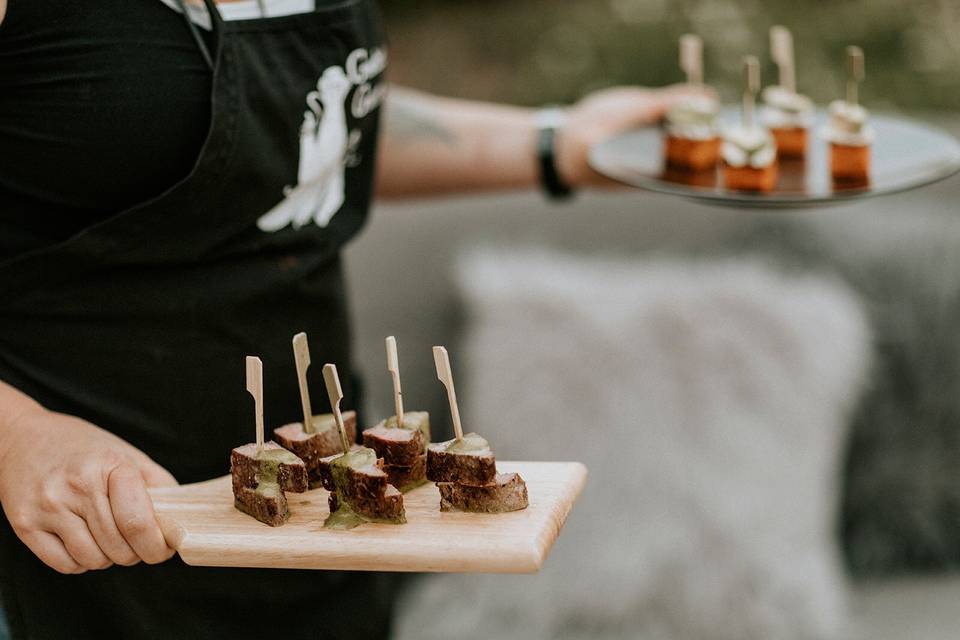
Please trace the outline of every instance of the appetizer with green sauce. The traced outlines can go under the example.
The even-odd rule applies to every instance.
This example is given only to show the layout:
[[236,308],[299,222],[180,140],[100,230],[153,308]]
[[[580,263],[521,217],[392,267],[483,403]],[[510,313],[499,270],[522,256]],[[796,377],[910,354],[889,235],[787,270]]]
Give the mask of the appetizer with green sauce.
[[528,505],[528,492],[524,480],[516,473],[498,474],[494,455],[487,441],[475,433],[463,434],[448,355],[444,347],[434,347],[434,355],[438,377],[447,390],[456,437],[448,441],[429,445],[427,451],[427,478],[437,483],[441,498],[440,511],[458,511],[496,513],[525,509]]
[[395,410],[394,415],[372,427],[363,431],[362,436],[364,445],[374,450],[383,460],[383,469],[387,475],[389,483],[396,487],[403,493],[426,483],[426,450],[431,438],[429,416],[427,412],[404,412],[396,340],[392,335],[385,338],[387,369],[392,376]]
[[366,447],[352,446],[347,436],[339,406],[343,396],[335,364],[326,364],[323,371],[328,393],[340,436],[342,454],[321,459],[320,476],[323,487],[330,491],[328,499],[330,514],[324,524],[325,528],[350,529],[366,522],[401,524],[406,522],[402,493],[388,482],[387,474],[382,470],[383,462],[374,450]]
[[[333,413],[313,415],[307,380],[307,370],[310,364],[310,357],[306,333],[301,332],[294,336],[292,341],[303,413],[303,421],[290,423],[274,429],[274,439],[282,446],[302,459],[306,466],[312,488],[320,485],[319,460],[342,451],[337,423]],[[341,413],[348,440],[354,443],[356,436],[356,414],[353,410]]]
[[[319,465],[320,459],[342,451],[338,430],[333,414],[312,415],[311,428],[305,429],[302,422],[291,423],[274,429],[274,440],[283,447],[302,459],[306,467],[312,489],[320,485]],[[356,435],[356,412],[347,411],[342,414],[349,441],[354,442]]]
[[406,522],[403,498],[399,490],[388,482],[388,478],[382,467],[383,463],[373,449],[354,445],[348,453],[328,457],[321,461],[320,470],[323,487],[330,491],[328,499],[330,514],[323,526],[336,529],[349,529],[367,522],[402,524]]
[[430,437],[429,413],[425,412],[405,412],[403,416],[402,424],[398,425],[397,417],[393,416],[362,432],[363,444],[374,450],[384,463],[383,468],[388,476],[389,482],[404,493],[426,482],[426,452]]
[[279,526],[289,518],[289,510],[284,491],[299,493],[308,489],[306,466],[298,457],[273,442],[266,442],[259,450],[255,442],[231,450],[231,471],[233,492],[237,509],[271,526]]
[[258,357],[248,356],[246,362],[247,390],[254,397],[255,407],[256,441],[233,449],[231,453],[231,474],[235,508],[270,526],[279,526],[289,518],[289,511],[284,491],[303,492],[308,488],[306,466],[298,457],[273,442],[264,442],[263,427],[262,362]]

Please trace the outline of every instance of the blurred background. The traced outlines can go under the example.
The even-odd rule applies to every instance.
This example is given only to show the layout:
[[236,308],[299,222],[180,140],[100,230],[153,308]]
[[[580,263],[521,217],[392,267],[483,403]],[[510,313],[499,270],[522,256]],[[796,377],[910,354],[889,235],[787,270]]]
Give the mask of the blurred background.
[[618,84],[663,85],[683,80],[677,65],[676,40],[681,33],[698,33],[705,41],[705,76],[728,100],[737,97],[741,55],[752,52],[763,56],[765,80],[774,79],[775,67],[769,59],[767,30],[774,24],[785,24],[793,31],[796,50],[798,86],[821,104],[837,97],[842,90],[841,64],[844,47],[855,42],[867,51],[868,81],[863,88],[863,100],[877,109],[957,109],[960,105],[960,4],[952,0],[799,0],[579,0],[575,2],[476,0],[402,2],[397,0],[382,5],[388,19],[392,81],[443,94],[532,105],[571,101],[593,89]]
[[[536,193],[379,204],[362,238],[348,249],[359,360],[367,380],[367,415],[388,414],[392,403],[382,355],[383,335],[398,336],[407,406],[428,409],[441,430],[449,428],[448,411],[432,368],[429,345],[448,344],[468,426],[488,436],[503,459],[580,459],[589,465],[592,477],[544,571],[530,577],[454,576],[424,578],[409,585],[397,628],[398,638],[872,638],[955,638],[960,624],[960,580],[954,577],[960,554],[960,178],[914,192],[825,209],[771,212],[718,209],[645,193],[582,194],[569,204],[551,205]],[[705,39],[707,78],[731,102],[741,55],[753,52],[767,59],[767,29],[783,23],[795,33],[799,88],[822,104],[840,95],[842,48],[858,43],[866,52],[867,76],[861,98],[873,111],[906,113],[960,134],[960,4],[953,0],[789,1],[715,0],[439,1],[385,2],[393,82],[441,94],[530,105],[573,101],[588,91],[616,84],[662,85],[679,81],[675,40],[685,31]],[[763,77],[775,77],[768,60]]]

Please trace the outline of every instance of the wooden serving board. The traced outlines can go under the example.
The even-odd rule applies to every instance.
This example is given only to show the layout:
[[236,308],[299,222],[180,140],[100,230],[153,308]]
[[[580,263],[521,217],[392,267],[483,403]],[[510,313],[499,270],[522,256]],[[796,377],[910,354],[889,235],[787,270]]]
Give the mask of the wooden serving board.
[[188,565],[211,566],[424,572],[534,573],[540,569],[586,480],[586,466],[575,462],[497,462],[499,472],[519,472],[528,486],[529,508],[505,514],[480,514],[439,511],[439,492],[432,482],[403,495],[408,523],[403,525],[365,524],[348,531],[328,530],[322,526],[328,514],[327,491],[318,489],[301,494],[287,493],[292,517],[285,525],[275,528],[261,523],[235,509],[229,475],[201,483],[151,490],[154,506],[166,539]]

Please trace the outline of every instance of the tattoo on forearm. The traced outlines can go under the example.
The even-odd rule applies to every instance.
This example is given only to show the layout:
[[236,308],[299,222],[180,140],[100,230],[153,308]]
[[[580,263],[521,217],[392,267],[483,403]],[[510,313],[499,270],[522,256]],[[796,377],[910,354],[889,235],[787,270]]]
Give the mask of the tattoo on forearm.
[[386,101],[385,120],[385,135],[395,142],[402,143],[417,141],[432,140],[451,147],[457,146],[457,136],[455,132],[444,125],[434,108],[423,99],[407,91],[390,93]]

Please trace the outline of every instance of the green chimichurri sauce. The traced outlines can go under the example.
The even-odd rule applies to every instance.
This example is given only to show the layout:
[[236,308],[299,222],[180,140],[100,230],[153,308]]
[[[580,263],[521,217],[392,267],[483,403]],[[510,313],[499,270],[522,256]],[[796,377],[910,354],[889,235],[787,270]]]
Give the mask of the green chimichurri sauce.
[[354,512],[346,502],[340,500],[338,509],[334,512],[330,514],[324,522],[324,527],[336,530],[349,530],[370,520]]
[[464,435],[461,440],[453,439],[446,445],[445,450],[452,453],[474,453],[489,450],[489,445],[487,441],[476,433],[469,433]]
[[309,425],[305,425],[305,432],[307,433],[314,434],[323,433],[331,429],[336,428],[336,422],[333,414],[318,414],[313,416]]
[[255,478],[256,484],[255,491],[265,497],[278,498],[280,494],[280,490],[278,477],[281,464],[295,464],[300,461],[294,454],[282,448],[272,449],[265,448],[256,454],[256,458],[259,462],[258,471]]
[[324,523],[324,527],[339,530],[347,530],[367,522],[379,522],[395,524],[399,521],[387,519],[372,518],[356,513],[350,506],[341,489],[349,480],[349,470],[358,470],[375,465],[377,460],[376,452],[372,449],[364,447],[358,447],[338,457],[331,462],[331,471],[338,500],[338,509],[329,515]]

